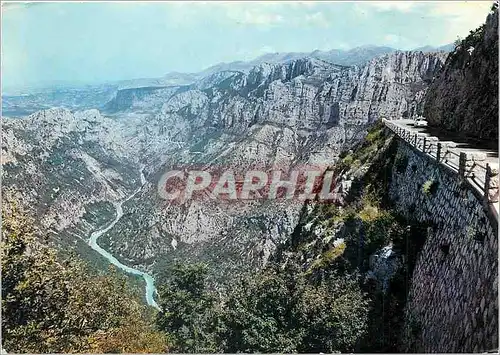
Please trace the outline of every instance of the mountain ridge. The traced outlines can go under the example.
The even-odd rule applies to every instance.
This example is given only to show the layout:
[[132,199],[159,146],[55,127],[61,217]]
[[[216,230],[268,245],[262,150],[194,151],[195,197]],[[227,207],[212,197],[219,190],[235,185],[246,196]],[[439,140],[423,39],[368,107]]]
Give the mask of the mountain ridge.
[[[283,52],[265,53],[253,59],[217,63],[199,71],[195,72],[182,72],[176,71],[170,72],[162,76],[151,78],[143,78],[116,80],[93,84],[89,83],[73,84],[69,82],[63,82],[59,81],[52,84],[30,89],[3,89],[3,94],[7,96],[19,96],[33,94],[39,94],[48,91],[78,89],[100,87],[116,87],[121,89],[144,86],[157,86],[184,85],[192,82],[204,76],[223,70],[238,70],[245,71],[259,63],[267,61],[270,62],[282,62],[309,56],[321,59],[330,58],[330,61],[335,59],[336,55],[338,63],[332,62],[332,64],[351,65],[361,64],[377,56],[389,53],[395,51],[412,51],[437,52],[442,51],[449,52],[454,49],[453,43],[436,47],[428,45],[408,50],[403,50],[386,46],[366,45],[359,46],[348,50],[334,49],[324,51],[316,49],[310,52]],[[353,60],[354,54],[360,55],[360,58]]]

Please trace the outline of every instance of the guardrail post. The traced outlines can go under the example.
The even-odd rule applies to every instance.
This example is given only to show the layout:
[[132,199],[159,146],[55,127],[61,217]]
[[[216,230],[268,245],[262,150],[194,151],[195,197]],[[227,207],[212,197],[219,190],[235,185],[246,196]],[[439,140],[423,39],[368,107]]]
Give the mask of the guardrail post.
[[485,179],[484,187],[483,204],[485,208],[487,208],[489,203],[489,193],[491,177],[492,174],[490,165],[487,162],[486,166]]
[[425,135],[423,138],[423,141],[422,150],[425,154],[426,149],[426,145],[427,139]]
[[459,165],[458,174],[460,179],[463,179],[465,175],[466,163],[467,158],[465,152],[460,152],[459,159]]
[[[439,143],[439,139],[436,137],[431,136],[427,138],[429,143],[428,148],[428,154],[433,157],[437,159],[437,153],[436,151],[437,147],[437,143]],[[434,156],[433,154],[434,152]]]
[[441,142],[438,142],[437,145],[436,159],[438,163],[440,162],[441,158],[441,154],[442,146]]
[[416,132],[414,135],[414,145],[416,149],[417,146],[418,135]]

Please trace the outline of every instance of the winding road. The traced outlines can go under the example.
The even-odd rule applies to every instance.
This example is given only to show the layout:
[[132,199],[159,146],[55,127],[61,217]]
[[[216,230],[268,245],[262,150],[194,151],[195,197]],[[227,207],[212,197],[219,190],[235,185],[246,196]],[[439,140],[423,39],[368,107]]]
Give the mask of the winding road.
[[154,285],[154,280],[152,276],[142,271],[123,264],[115,257],[110,253],[98,245],[97,241],[99,237],[103,235],[113,228],[123,215],[123,211],[122,204],[134,197],[142,188],[147,182],[141,169],[141,186],[133,193],[122,201],[113,203],[116,210],[116,217],[110,224],[103,228],[95,231],[91,233],[88,243],[90,247],[104,257],[112,264],[130,274],[143,277],[146,283],[145,294],[148,305],[152,306],[159,310],[160,308],[154,299],[154,294],[156,293],[156,289]]

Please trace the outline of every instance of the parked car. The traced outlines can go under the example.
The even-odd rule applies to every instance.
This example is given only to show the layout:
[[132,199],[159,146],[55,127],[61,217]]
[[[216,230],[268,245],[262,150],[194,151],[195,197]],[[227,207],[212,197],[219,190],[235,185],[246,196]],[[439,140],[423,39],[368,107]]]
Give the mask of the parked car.
[[427,120],[426,122],[425,118],[419,117],[420,118],[416,118],[415,121],[414,126],[417,127],[426,127],[427,125]]

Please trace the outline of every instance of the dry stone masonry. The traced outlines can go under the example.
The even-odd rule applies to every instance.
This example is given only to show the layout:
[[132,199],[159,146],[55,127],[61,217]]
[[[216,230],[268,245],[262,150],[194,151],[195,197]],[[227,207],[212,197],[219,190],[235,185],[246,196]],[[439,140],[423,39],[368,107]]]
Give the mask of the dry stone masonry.
[[440,164],[403,140],[399,138],[396,159],[407,164],[394,164],[389,191],[398,211],[429,226],[425,243],[418,257],[413,274],[405,318],[405,350],[413,352],[474,352],[498,349],[498,260],[497,217],[485,207],[479,195],[455,172]]

